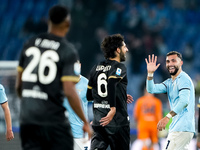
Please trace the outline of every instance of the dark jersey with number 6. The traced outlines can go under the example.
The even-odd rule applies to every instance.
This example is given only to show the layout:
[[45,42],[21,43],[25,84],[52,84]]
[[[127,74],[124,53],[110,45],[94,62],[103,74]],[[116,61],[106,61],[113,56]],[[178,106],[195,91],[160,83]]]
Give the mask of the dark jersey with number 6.
[[93,108],[94,117],[93,121],[93,125],[96,126],[100,126],[100,124],[99,120],[103,117],[105,117],[110,110],[110,106],[108,98],[108,87],[107,87],[109,79],[114,78],[119,81],[118,82],[116,86],[116,113],[112,120],[107,126],[108,127],[117,127],[122,126],[129,125],[129,120],[127,112],[127,95],[126,91],[127,85],[127,78],[126,69],[125,65],[116,61],[110,60],[106,60],[94,66],[90,73],[89,83],[88,84],[88,88],[92,89],[92,95],[94,99]]
[[65,40],[65,38],[58,37],[52,34],[45,33],[31,39],[25,44],[23,49],[21,53],[19,64],[18,71],[23,71],[22,76],[22,98],[21,105],[20,124],[33,124],[44,125],[60,123],[68,123],[66,118],[64,114],[65,109],[62,104],[64,96],[63,89],[62,81],[71,81],[78,82],[80,73],[80,67],[78,59],[78,55],[76,51],[72,45]]

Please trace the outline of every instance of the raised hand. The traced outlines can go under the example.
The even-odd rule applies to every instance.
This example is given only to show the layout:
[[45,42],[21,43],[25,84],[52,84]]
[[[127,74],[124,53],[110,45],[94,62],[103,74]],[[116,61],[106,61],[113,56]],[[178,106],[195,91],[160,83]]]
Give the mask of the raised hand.
[[157,60],[157,56],[155,56],[155,58],[153,53],[151,57],[149,54],[149,58],[148,61],[146,57],[145,60],[147,65],[147,69],[148,73],[154,73],[160,65],[160,63],[156,65]]

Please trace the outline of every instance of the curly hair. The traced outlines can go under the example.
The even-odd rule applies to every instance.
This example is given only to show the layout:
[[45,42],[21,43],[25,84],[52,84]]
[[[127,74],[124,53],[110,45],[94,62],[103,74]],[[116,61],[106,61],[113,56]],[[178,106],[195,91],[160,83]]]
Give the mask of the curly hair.
[[115,50],[116,52],[117,48],[121,48],[123,45],[124,37],[120,34],[113,34],[115,35],[110,35],[104,38],[104,39],[101,44],[101,48],[104,54],[104,56],[106,59],[111,58],[112,58],[116,57]]

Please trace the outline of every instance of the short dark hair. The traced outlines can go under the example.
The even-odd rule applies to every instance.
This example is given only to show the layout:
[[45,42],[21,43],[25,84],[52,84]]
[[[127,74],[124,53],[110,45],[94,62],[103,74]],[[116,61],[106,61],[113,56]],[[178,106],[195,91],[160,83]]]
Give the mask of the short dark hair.
[[117,48],[121,48],[123,45],[124,37],[120,34],[113,34],[115,35],[110,35],[104,38],[104,39],[101,44],[101,48],[104,54],[104,56],[106,59],[111,58],[112,58],[116,57],[115,50],[116,52]]
[[168,52],[166,56],[175,55],[177,55],[182,61],[182,54],[176,51],[170,51],[169,54]]
[[59,24],[64,21],[67,16],[69,15],[69,11],[68,8],[65,7],[61,5],[57,5],[53,6],[51,9],[50,7],[49,14],[49,20],[54,24]]

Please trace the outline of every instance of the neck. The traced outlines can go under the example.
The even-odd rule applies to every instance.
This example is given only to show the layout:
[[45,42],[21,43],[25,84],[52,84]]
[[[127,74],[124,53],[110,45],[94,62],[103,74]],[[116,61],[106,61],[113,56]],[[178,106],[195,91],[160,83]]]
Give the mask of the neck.
[[176,80],[175,79],[181,72],[182,70],[181,67],[175,75],[171,75],[172,80]]
[[109,60],[114,60],[118,62],[122,62],[120,60],[120,58],[116,57],[114,58],[109,58]]
[[65,30],[58,27],[49,26],[48,31],[48,33],[50,33],[60,37],[65,37],[67,32]]

